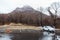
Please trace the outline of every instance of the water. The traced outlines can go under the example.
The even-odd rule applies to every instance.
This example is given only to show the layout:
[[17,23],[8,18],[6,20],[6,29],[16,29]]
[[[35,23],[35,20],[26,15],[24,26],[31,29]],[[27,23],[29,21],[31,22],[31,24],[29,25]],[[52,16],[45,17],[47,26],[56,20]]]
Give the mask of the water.
[[[51,33],[51,32],[49,32],[49,29],[50,31],[54,31],[54,29],[49,26],[49,27],[47,26],[47,27],[44,27],[44,29],[45,31],[42,32],[39,31],[38,33],[37,32],[35,33],[34,31],[33,33],[27,33],[26,31],[25,33],[16,33],[16,34],[15,33],[14,34],[2,34],[0,33],[0,40],[53,40],[54,38],[55,33]],[[60,36],[57,35],[57,39],[56,40],[58,39],[58,40],[60,40]],[[46,28],[48,31],[46,31]],[[42,33],[44,33],[42,34]],[[40,32],[40,33],[39,32]]]
[[[41,40],[53,40],[55,34],[53,33],[51,33],[44,31],[42,37],[43,35],[42,39],[38,39]],[[16,37],[17,39],[16,39],[10,34],[0,34],[0,40],[13,40],[10,38],[14,38],[14,40],[16,40],[21,37],[22,36],[18,36]],[[60,36],[58,35],[57,34],[57,39],[55,40],[59,39],[57,40],[60,40]],[[20,35],[19,33],[18,35]],[[23,40],[22,38],[21,40]],[[19,40],[20,40],[21,39],[19,39]],[[25,40],[25,39],[24,38],[24,40]]]
[[54,33],[44,32],[43,31],[43,35],[42,40],[53,40],[55,34]]
[[13,37],[9,34],[0,34],[0,40],[12,40],[11,37]]
[[[52,40],[53,37],[51,36],[53,36],[50,32],[50,34],[47,32],[43,32],[43,36],[42,40]],[[0,40],[12,40],[11,37],[12,39],[12,35],[8,34],[0,34]]]
[[58,34],[57,39],[60,40],[60,36]]

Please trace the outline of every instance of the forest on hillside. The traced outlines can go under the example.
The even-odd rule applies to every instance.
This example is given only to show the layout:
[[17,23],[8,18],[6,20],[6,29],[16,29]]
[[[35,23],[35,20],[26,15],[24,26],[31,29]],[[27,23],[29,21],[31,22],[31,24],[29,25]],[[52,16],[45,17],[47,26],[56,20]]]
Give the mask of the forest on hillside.
[[[44,14],[43,10],[45,10],[41,7],[40,6],[40,11],[38,11],[29,6],[26,6],[21,8],[17,7],[16,9],[11,12],[7,14],[0,14],[0,25],[8,24],[13,23],[21,23],[30,25],[39,26],[43,26],[48,25],[58,27],[60,26],[60,16],[57,15],[59,15],[60,3],[56,3],[56,2],[51,5],[51,6],[46,8],[47,12],[51,15],[48,15]],[[52,11],[53,9],[54,11],[55,12]]]

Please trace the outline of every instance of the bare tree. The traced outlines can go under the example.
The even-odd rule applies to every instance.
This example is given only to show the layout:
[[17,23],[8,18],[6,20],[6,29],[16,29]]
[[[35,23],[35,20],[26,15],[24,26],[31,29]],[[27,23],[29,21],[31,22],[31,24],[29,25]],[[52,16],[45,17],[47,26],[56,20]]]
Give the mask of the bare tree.
[[41,19],[40,23],[41,21],[41,26],[43,26],[42,20],[43,16],[42,18],[43,10],[43,9],[44,8],[40,7],[40,13],[41,11],[40,16],[40,21]]
[[[51,7],[48,7],[48,11],[51,16],[51,20],[52,18],[54,22],[54,26],[56,26],[56,20],[58,11],[60,8],[60,3],[58,2],[53,2],[55,3],[51,4]],[[53,13],[53,11],[54,11],[54,12]]]

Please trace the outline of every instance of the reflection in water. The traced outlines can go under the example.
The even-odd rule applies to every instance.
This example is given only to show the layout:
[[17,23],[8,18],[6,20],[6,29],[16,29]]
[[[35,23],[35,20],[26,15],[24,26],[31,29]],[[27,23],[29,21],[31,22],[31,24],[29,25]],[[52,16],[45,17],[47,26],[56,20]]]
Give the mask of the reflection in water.
[[[54,38],[52,37],[54,34],[46,32],[43,32],[43,35],[42,40],[52,40]],[[8,34],[0,34],[0,40],[13,40],[11,39],[13,36],[9,34]],[[20,37],[21,37],[21,36],[20,35]],[[14,38],[14,39],[15,39],[16,38]],[[20,40],[20,39],[19,38],[19,40]],[[21,38],[21,40],[22,40],[22,39]],[[41,40],[41,39],[40,38],[40,40]]]
[[56,35],[54,33],[44,32],[43,31],[43,35],[42,40],[53,40],[54,37],[52,36]]
[[60,40],[60,36],[58,35],[57,34],[57,39],[55,40]]
[[11,38],[11,37],[13,37],[8,34],[0,34],[0,40],[11,40]]
[[[17,34],[15,35],[13,34],[13,36],[11,34],[0,34],[0,40],[33,40],[33,38],[34,38],[34,40],[38,40],[38,39],[36,39],[37,37],[34,36],[34,37],[30,36],[29,34]],[[47,32],[45,31],[43,32],[43,35],[42,35],[43,37],[39,39],[39,40],[53,40],[55,34],[54,33]],[[58,39],[58,40],[60,40],[60,36],[57,35],[57,39],[54,39],[57,40]],[[42,36],[40,35],[40,37]],[[14,36],[14,37],[13,37]],[[30,37],[31,37],[31,38]],[[13,39],[12,38],[13,38]],[[23,39],[24,38],[24,39]],[[29,39],[30,38],[30,39]]]
[[[55,38],[55,28],[50,26],[44,26],[43,29],[43,35],[42,40],[54,40]],[[40,40],[40,39],[39,38],[39,40]]]
[[[52,40],[54,35],[55,35],[55,34],[47,32],[43,32],[43,35],[42,40]],[[10,38],[14,38],[14,40],[15,40],[15,38],[10,34],[0,34],[0,40],[13,40]],[[19,38],[19,39],[20,40],[20,38],[21,37],[23,36],[17,36],[17,37],[15,35],[16,39],[16,40],[17,40],[18,37]],[[34,38],[32,36],[32,39],[31,40]],[[25,36],[28,38],[26,35]],[[18,35],[20,35],[19,33]],[[21,40],[23,40],[22,38]],[[41,40],[40,38],[39,40]],[[17,34],[16,33],[16,35],[17,35]],[[24,40],[25,40],[25,39],[24,38]]]

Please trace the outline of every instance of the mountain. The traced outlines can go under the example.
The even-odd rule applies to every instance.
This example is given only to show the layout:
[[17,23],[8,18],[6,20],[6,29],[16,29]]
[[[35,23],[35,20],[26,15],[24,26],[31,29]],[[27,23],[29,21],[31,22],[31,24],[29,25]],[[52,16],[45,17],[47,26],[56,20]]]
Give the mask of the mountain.
[[10,13],[13,13],[11,14],[16,13],[27,13],[30,14],[28,13],[32,14],[34,13],[38,14],[42,14],[44,16],[49,16],[47,15],[42,13],[36,10],[29,6],[25,6],[21,8],[18,7]]
[[38,17],[41,19],[41,15],[42,17],[42,19],[50,18],[51,17],[41,12],[36,10],[29,6],[25,6],[21,8],[18,7],[10,13],[10,14],[14,15],[12,14],[19,15],[28,16],[26,17],[31,16],[32,19]]
[[[10,22],[11,23],[11,22],[14,22],[14,23],[25,23],[25,24],[29,24],[29,25],[37,25],[38,26],[38,25],[41,25],[41,22],[43,25],[50,25],[53,24],[53,20],[51,20],[51,18],[50,18],[51,16],[49,16],[41,12],[36,10],[29,6],[24,6],[25,7],[19,8],[18,6],[16,9],[11,12],[5,15],[4,13],[2,16],[1,16],[1,14],[0,15],[1,17],[2,17],[2,20],[0,20],[1,21],[3,22],[2,20],[4,19],[4,20],[6,20],[5,22],[7,22],[7,23]],[[58,18],[57,24],[59,24],[59,20],[60,20],[60,18]],[[7,15],[7,16],[6,16]],[[1,19],[1,18],[0,18]],[[5,18],[5,19],[4,18]],[[3,24],[3,23],[2,23]]]
[[34,9],[32,7],[28,6],[25,6],[21,8],[17,7],[14,11],[13,9],[13,12],[24,12],[28,11],[32,12]]

